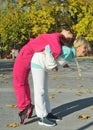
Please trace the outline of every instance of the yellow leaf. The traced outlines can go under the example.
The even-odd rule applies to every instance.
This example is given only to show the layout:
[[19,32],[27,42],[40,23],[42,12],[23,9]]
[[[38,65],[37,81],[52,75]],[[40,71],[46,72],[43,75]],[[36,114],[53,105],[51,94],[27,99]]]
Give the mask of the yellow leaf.
[[5,106],[12,108],[17,108],[17,106],[18,105],[8,104]]
[[85,90],[87,91],[85,92],[92,93],[92,89],[89,88]]
[[91,117],[85,114],[81,114],[83,115],[79,115],[79,118],[83,119],[87,119]]
[[50,94],[49,99],[53,99],[55,97],[54,93],[53,95],[51,95]]
[[20,125],[16,123],[10,123],[6,125],[8,126],[6,127],[14,127],[12,128],[17,127]]
[[89,109],[93,110],[93,106]]

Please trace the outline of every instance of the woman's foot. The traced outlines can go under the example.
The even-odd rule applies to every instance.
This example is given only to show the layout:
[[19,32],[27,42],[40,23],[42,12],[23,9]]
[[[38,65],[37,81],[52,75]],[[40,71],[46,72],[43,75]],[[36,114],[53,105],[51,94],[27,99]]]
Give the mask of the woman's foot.
[[20,124],[25,124],[25,120],[28,118],[31,118],[33,112],[34,106],[33,104],[28,104],[30,105],[27,105],[25,109],[19,113],[19,116],[21,120]]
[[58,116],[51,114],[53,113],[48,113],[47,118],[57,121],[63,120]]
[[54,123],[54,121],[47,118],[48,117],[42,117],[44,118],[40,118],[38,122],[38,124],[46,126],[56,126],[57,125],[55,121]]

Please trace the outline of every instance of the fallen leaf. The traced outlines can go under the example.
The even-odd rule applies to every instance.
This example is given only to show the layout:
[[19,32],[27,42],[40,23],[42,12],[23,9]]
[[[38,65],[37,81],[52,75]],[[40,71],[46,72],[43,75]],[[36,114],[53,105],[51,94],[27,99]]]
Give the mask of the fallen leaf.
[[93,89],[89,88],[85,90],[87,91],[85,92],[92,93],[92,90]]
[[8,104],[5,106],[12,108],[17,108],[17,106],[18,105]]
[[83,94],[85,93],[80,91],[79,94]]
[[85,119],[87,119],[91,117],[85,114],[82,114],[81,116],[80,114],[78,118]]
[[13,127],[14,128],[19,126],[19,124],[15,123],[11,123],[7,124],[7,127]]
[[93,110],[93,106],[89,109]]
[[60,90],[56,92],[61,93],[63,92]]
[[7,74],[3,74],[2,77],[3,78],[7,78],[8,75]]
[[51,99],[55,98],[55,94],[51,95],[50,94],[49,99]]
[[81,96],[81,94],[76,94],[76,96]]

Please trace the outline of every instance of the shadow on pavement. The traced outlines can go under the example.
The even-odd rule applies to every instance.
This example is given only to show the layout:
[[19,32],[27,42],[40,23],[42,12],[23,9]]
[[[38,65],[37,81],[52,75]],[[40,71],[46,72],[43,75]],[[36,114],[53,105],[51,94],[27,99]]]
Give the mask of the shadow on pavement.
[[31,117],[31,120],[26,122],[25,125],[38,121],[38,117],[35,115]]
[[[93,105],[93,97],[89,97],[91,98],[87,98],[78,100],[68,103],[64,104],[53,109],[52,112],[56,115],[60,116],[61,119],[67,115],[68,115],[74,112],[81,110],[90,106]],[[28,124],[29,124],[37,121],[38,119],[36,115],[31,118],[33,119],[25,123]],[[85,130],[83,129],[88,127],[88,125],[86,126],[84,126],[84,128],[77,129],[80,130]],[[89,125],[93,125],[93,123],[91,124]]]
[[57,107],[52,110],[54,114],[59,115],[61,118],[72,113],[80,110],[88,107],[92,105],[93,105],[93,97],[89,97],[91,98],[87,98],[78,100],[68,103],[62,105]]
[[76,130],[88,130],[88,129],[91,125],[93,128],[93,122],[91,122],[86,125]]

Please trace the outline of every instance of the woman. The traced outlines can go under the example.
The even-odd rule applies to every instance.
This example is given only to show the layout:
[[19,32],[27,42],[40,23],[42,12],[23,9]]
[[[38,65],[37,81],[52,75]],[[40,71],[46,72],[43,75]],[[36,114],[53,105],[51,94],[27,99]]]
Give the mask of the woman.
[[58,58],[54,59],[54,57],[53,57],[49,46],[46,46],[45,49],[45,51],[35,53],[32,58],[31,63],[31,69],[33,81],[34,91],[35,106],[36,114],[39,119],[38,123],[41,125],[50,126],[54,126],[56,125],[56,121],[59,121],[60,119],[60,118],[54,115],[51,110],[50,105],[48,93],[48,71],[46,70],[51,70],[55,72],[58,71],[58,65],[64,66],[66,64],[70,61],[74,59],[76,55],[75,49],[74,47],[62,46],[62,52],[60,56]]
[[44,50],[46,45],[49,45],[54,58],[56,59],[61,53],[63,44],[64,45],[67,44],[70,46],[72,46],[74,40],[74,36],[73,35],[70,31],[64,30],[63,31],[59,33],[45,34],[41,34],[39,37],[35,38],[31,38],[29,42],[21,49],[15,61],[13,69],[13,83],[16,97],[17,101],[17,105],[19,110],[19,115],[21,120],[21,124],[24,124],[26,118],[31,117],[33,110],[34,107],[32,103],[31,105],[32,100],[31,102],[30,86],[29,88],[28,78],[30,70],[30,62],[35,52],[39,52]]
[[[45,49],[44,51],[35,53],[32,58],[31,63],[31,69],[33,81],[34,91],[35,106],[36,114],[39,119],[38,123],[41,125],[50,126],[55,126],[57,120],[60,120],[60,118],[54,115],[51,110],[50,105],[48,94],[48,71],[46,70],[51,70],[55,72],[58,71],[58,65],[64,66],[67,67],[69,61],[73,60],[76,56],[85,56],[88,52],[90,48],[89,45],[88,41],[84,38],[82,37],[78,37],[78,41],[76,38],[76,41],[74,43],[74,47],[72,47],[65,43],[65,47],[63,44],[62,48],[62,52],[59,57],[58,56],[55,60],[54,57],[53,58],[52,53],[49,45],[45,47]],[[54,121],[55,119],[55,123]]]

